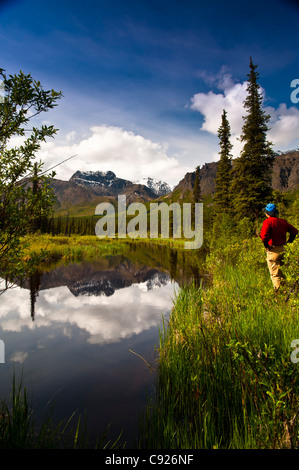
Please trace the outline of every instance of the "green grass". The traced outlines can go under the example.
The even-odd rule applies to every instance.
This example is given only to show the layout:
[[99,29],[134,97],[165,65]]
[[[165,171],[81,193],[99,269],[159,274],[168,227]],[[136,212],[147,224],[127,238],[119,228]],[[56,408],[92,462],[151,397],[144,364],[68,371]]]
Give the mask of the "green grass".
[[39,256],[43,263],[56,262],[60,260],[64,262],[66,261],[86,259],[92,259],[104,254],[118,254],[124,252],[126,248],[126,243],[112,239],[101,240],[95,236],[89,235],[54,236],[42,234],[38,234],[28,237],[27,240],[28,246],[24,252],[24,257],[29,259],[35,256]]
[[213,280],[212,288],[200,289],[193,286],[184,288],[179,292],[169,323],[161,334],[159,353],[157,386],[155,399],[149,403],[140,423],[140,448],[186,449],[199,448],[203,449],[224,448],[242,449],[247,448],[294,448],[299,446],[298,422],[299,394],[298,365],[290,361],[291,341],[299,337],[299,314],[296,302],[285,302],[284,296],[275,297],[266,264],[264,251],[258,239],[230,244],[224,249],[215,250],[207,260],[207,267]]
[[[44,264],[54,263],[59,261],[66,262],[74,260],[78,261],[84,259],[91,260],[101,256],[123,254],[129,255],[130,247],[136,249],[144,260],[145,263],[150,262],[156,247],[162,249],[175,250],[179,252],[181,257],[183,256],[186,262],[197,265],[200,259],[201,266],[204,254],[204,250],[184,250],[184,240],[180,239],[168,239],[156,238],[158,239],[144,238],[132,239],[128,237],[124,239],[110,238],[100,239],[94,235],[73,235],[67,236],[61,235],[35,234],[27,237],[24,241],[27,246],[23,254],[25,260],[33,259],[36,257]],[[149,251],[150,257],[147,255]]]

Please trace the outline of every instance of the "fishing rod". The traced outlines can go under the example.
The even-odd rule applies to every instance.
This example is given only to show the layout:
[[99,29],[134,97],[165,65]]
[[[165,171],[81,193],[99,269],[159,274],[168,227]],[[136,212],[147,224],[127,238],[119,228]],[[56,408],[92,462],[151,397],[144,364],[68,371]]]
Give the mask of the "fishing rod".
[[[49,171],[64,163],[77,156],[77,154],[76,154],[67,158],[46,170],[45,170],[37,175],[37,177],[39,177],[43,175]],[[34,175],[34,169],[33,171],[24,176],[21,181],[15,182],[15,185],[23,184],[26,183],[26,179],[30,178],[29,177]]]
[[40,176],[53,169],[65,162],[77,156],[77,154],[76,154],[74,155],[73,155],[62,161],[52,167],[51,167],[48,169],[40,173],[38,176]]
[[[24,184],[26,184],[26,180],[31,177],[34,176],[34,170],[25,176],[19,181],[12,182],[2,193],[1,196],[2,197],[14,186],[18,186]],[[49,171],[77,156],[77,154],[76,154],[67,158],[46,170],[42,172],[37,175],[36,174],[37,178],[43,175]]]

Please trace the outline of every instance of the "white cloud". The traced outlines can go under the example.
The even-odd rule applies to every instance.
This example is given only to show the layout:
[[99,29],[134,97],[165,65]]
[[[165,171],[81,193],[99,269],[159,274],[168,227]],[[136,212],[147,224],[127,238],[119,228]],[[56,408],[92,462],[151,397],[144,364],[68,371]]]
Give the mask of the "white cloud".
[[73,131],[67,135],[65,143],[57,144],[55,140],[44,144],[39,154],[40,158],[45,162],[45,170],[72,155],[77,157],[57,168],[57,178],[68,179],[77,170],[106,171],[111,170],[119,177],[131,180],[136,180],[145,176],[149,176],[166,181],[171,184],[177,184],[187,171],[194,170],[186,165],[181,165],[178,159],[167,155],[168,145],[156,142],[118,127],[101,125],[92,127],[89,135],[83,137],[75,142],[76,135]]
[[266,112],[267,112],[271,115],[271,119],[269,125],[270,129],[269,134],[269,139],[274,143],[276,147],[282,150],[293,149],[291,148],[299,147],[299,109],[294,106],[287,108],[286,104],[282,103],[276,111],[274,108],[266,108]]
[[211,86],[216,85],[218,89],[225,90],[229,88],[234,85],[235,81],[234,81],[231,73],[229,72],[227,67],[223,65],[218,73],[214,74],[209,72],[205,70],[200,70],[195,74],[200,78],[202,78],[205,83]]
[[[233,84],[231,76],[219,73],[219,77],[206,75],[202,71],[202,77],[206,82],[211,84],[215,83],[219,89],[223,88],[223,93],[215,93],[211,91],[207,93],[197,93],[191,99],[190,108],[201,113],[203,117],[203,122],[201,130],[217,136],[223,110],[226,109],[228,118],[231,128],[231,142],[233,145],[233,149],[232,153],[234,157],[238,156],[242,148],[242,145],[239,139],[244,121],[243,117],[246,113],[244,106],[244,101],[247,95],[247,82]],[[299,109],[294,106],[289,108],[283,103],[276,109],[272,107],[266,107],[265,111],[270,114],[271,118],[269,125],[270,129],[267,137],[273,143],[275,150],[288,150],[299,146]],[[214,158],[219,160],[219,155],[215,154]],[[261,88],[261,93],[265,96],[265,91]]]
[[67,142],[71,142],[75,140],[76,135],[77,135],[75,131],[72,131],[68,133],[67,132],[66,139]]
[[[246,91],[247,85],[245,81],[243,84],[238,83],[232,86],[231,85],[222,93],[217,94],[213,92],[195,94],[191,99],[191,109],[198,111],[203,115],[204,119],[201,130],[216,135],[221,124],[221,117],[224,108],[227,112],[227,116],[230,124],[232,137],[230,138],[233,145],[233,155],[237,156],[241,149],[241,144],[238,140],[242,129],[243,122],[242,117],[245,113],[243,103],[246,97]],[[215,159],[219,159],[219,155],[215,155]]]
[[[18,288],[13,292],[9,290],[3,294],[2,302],[3,308],[0,324],[3,331],[17,332],[26,334],[30,331],[46,328],[46,339],[44,335],[42,341],[55,339],[55,328],[62,328],[63,334],[68,337],[72,337],[72,328],[78,328],[83,332],[87,332],[87,342],[100,344],[116,342],[123,338],[127,338],[140,333],[150,328],[159,326],[163,315],[167,315],[172,308],[174,295],[178,288],[177,284],[170,281],[166,284],[151,290],[145,289],[135,284],[115,291],[112,296],[90,296],[86,295],[74,296],[66,286],[62,286],[40,291],[36,305],[36,319],[32,322],[29,311],[29,290]],[[16,362],[22,362],[27,358],[28,354],[22,351],[15,351],[10,359]],[[38,348],[45,347],[45,344],[40,342]]]
[[16,362],[23,363],[28,356],[28,353],[23,351],[15,351],[12,356],[11,359],[12,362]]

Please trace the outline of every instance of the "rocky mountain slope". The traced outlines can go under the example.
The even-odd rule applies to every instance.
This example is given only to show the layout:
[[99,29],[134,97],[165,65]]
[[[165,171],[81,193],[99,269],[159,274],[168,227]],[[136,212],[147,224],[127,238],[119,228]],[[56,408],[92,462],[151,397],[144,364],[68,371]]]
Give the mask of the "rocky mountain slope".
[[114,196],[132,189],[141,191],[144,198],[147,194],[150,198],[157,197],[170,193],[172,189],[167,183],[156,180],[150,177],[145,177],[140,180],[131,182],[131,181],[117,177],[112,171],[103,172],[99,171],[95,172],[87,171],[89,172],[82,172],[78,171],[70,177],[70,182],[74,182],[80,186],[87,188],[91,188],[99,195],[105,195]]
[[[299,150],[295,149],[287,152],[277,154],[274,162],[272,176],[272,185],[273,189],[278,190],[282,192],[298,190],[299,188]],[[212,195],[215,191],[215,184],[217,168],[217,162],[211,162],[203,165],[200,169],[200,181],[201,191],[203,195]],[[187,173],[174,189],[172,193],[166,196],[167,199],[172,197],[175,193],[182,198],[193,190],[193,188],[195,177],[195,171],[193,172]]]
[[81,187],[85,188],[100,196],[117,196],[121,194],[126,194],[127,198],[131,196],[132,199],[137,199],[150,200],[157,197],[154,191],[153,191],[148,187],[144,185],[134,183],[128,180],[117,177],[112,171],[103,172],[99,171],[95,172],[86,172],[76,171],[72,176],[69,181],[76,184]]
[[276,158],[275,163],[273,169],[272,180],[272,184],[273,188],[283,192],[288,191],[299,190],[299,150],[297,149],[291,151],[279,154]]
[[160,181],[158,182],[151,178],[147,178],[140,182],[132,182],[125,179],[119,178],[111,171],[103,172],[99,171],[95,172],[86,172],[76,171],[72,176],[69,181],[54,179],[51,181],[50,186],[53,190],[56,202],[56,209],[67,209],[76,206],[86,206],[93,203],[96,204],[102,202],[103,200],[112,202],[117,200],[117,196],[125,194],[128,203],[135,202],[146,202],[154,199],[171,191],[171,189],[167,184]]

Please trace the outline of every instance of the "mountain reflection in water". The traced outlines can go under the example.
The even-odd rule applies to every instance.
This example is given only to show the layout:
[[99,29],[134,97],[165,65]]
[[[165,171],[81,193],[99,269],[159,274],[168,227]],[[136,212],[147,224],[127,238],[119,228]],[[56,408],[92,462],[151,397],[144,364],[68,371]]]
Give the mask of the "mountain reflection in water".
[[[173,305],[173,301],[179,284],[175,278],[179,270],[173,261],[166,267],[159,263],[156,256],[149,254],[146,263],[139,261],[135,252],[133,256],[106,256],[91,263],[85,261],[65,265],[61,264],[46,272],[37,271],[29,278],[9,289],[1,295],[0,318],[0,338],[5,342],[5,364],[1,364],[0,397],[8,396],[11,388],[12,370],[22,370],[32,392],[37,410],[41,412],[49,399],[59,391],[60,399],[55,412],[60,419],[69,417],[75,410],[86,411],[88,429],[92,438],[102,432],[110,422],[114,434],[108,437],[114,439],[122,429],[128,448],[134,446],[139,409],[145,406],[148,391],[153,388],[155,374],[149,372],[145,362],[131,352],[135,352],[150,363],[155,364],[155,348],[159,341],[159,331],[162,325],[162,317],[167,320]],[[166,260],[162,252],[161,261]]]
[[[107,260],[99,261],[95,263],[85,262],[59,266],[49,272],[42,273],[37,271],[28,279],[22,282],[21,287],[30,291],[30,295],[31,315],[33,320],[35,315],[35,305],[37,297],[45,290],[54,289],[61,287],[67,287],[68,291],[75,297],[83,296],[110,297],[116,294],[119,300],[124,293],[128,294],[128,289],[124,292],[118,292],[118,291],[132,286],[146,292],[156,288],[160,288],[172,282],[169,274],[150,267],[137,265],[127,260],[122,258],[120,263],[117,257],[114,261],[118,264],[107,267]],[[98,299],[97,304],[107,304],[107,300]],[[69,300],[65,297],[59,301],[65,304]],[[131,295],[136,296],[136,291],[130,289]],[[88,300],[84,299],[82,304],[89,304]],[[128,297],[126,294],[126,302],[131,303]],[[121,304],[124,309],[127,308],[123,302]],[[71,302],[74,308],[74,301]],[[111,258],[108,263],[111,264]],[[55,291],[51,291],[53,295]]]
[[[30,302],[30,310],[32,321],[36,321],[44,326],[49,325],[53,322],[70,323],[90,334],[89,341],[94,342],[116,341],[149,328],[160,322],[162,314],[168,311],[171,300],[174,294],[174,287],[169,274],[150,267],[138,265],[122,257],[120,261],[117,256],[115,259],[104,258],[93,263],[83,261],[79,263],[61,265],[48,272],[43,272],[36,271],[32,276],[21,283],[18,290],[14,289],[2,297],[1,314],[2,320],[1,324],[8,330],[19,329],[28,315],[28,302]],[[9,319],[12,310],[14,314],[13,325]],[[169,291],[167,287],[171,286],[171,294],[165,295],[165,291]],[[159,308],[158,316],[152,313]],[[16,316],[19,316],[19,321],[16,325]]]

